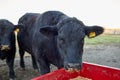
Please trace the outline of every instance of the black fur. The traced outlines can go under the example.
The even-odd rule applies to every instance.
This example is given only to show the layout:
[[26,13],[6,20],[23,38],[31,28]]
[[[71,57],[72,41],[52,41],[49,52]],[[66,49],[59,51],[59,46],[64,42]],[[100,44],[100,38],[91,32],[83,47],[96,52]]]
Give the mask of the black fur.
[[[3,59],[1,60],[6,59],[6,62],[9,68],[9,78],[14,79],[15,78],[14,67],[14,61],[16,49],[15,42],[14,26],[12,23],[7,20],[3,19],[0,19],[0,59]],[[4,47],[1,45],[8,45],[9,47],[9,49],[3,49],[2,51],[2,47]]]

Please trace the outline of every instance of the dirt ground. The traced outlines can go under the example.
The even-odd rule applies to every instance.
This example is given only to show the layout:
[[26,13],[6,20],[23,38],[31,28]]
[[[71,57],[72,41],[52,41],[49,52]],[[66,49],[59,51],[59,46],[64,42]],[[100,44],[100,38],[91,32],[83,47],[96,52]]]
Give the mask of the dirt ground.
[[[107,45],[108,44],[104,45],[94,45],[96,46],[90,45],[85,45],[84,48],[83,61],[94,63],[101,64],[101,65],[105,65],[113,67],[120,68],[120,44],[111,44]],[[20,67],[19,66],[19,57],[17,56],[15,60],[15,69],[14,67],[16,75],[16,76],[15,80],[29,80],[37,76],[39,76],[39,75],[38,71],[33,69],[32,66],[31,59],[29,55],[25,56],[26,71],[25,69],[25,71],[21,71]],[[8,68],[5,62],[6,61],[1,61],[0,59],[0,80],[8,80]],[[51,67],[52,71],[57,69],[53,66]]]

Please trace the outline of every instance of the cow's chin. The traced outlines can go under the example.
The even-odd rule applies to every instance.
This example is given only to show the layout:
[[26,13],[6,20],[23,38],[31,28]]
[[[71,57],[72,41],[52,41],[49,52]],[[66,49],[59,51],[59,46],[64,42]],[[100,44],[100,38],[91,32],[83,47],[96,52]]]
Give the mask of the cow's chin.
[[79,70],[81,69],[70,68],[69,67],[66,71],[70,73],[77,72],[81,71]]

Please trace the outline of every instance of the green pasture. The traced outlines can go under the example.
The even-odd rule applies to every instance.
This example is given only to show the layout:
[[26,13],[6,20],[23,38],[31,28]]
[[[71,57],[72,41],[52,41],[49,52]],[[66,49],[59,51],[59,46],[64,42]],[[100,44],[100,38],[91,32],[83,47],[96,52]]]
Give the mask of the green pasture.
[[113,43],[120,44],[120,35],[101,35],[99,36],[98,36],[94,38],[90,38],[86,37],[85,40],[85,44],[91,45],[104,44],[112,44]]

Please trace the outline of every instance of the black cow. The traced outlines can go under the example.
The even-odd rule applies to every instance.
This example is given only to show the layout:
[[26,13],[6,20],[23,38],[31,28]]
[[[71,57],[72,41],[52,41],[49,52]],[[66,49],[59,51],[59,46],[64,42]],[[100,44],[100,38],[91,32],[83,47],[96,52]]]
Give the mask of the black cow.
[[11,80],[14,79],[15,75],[14,70],[14,61],[16,49],[15,42],[15,34],[14,33],[15,27],[12,23],[7,20],[3,19],[0,19],[0,59],[3,59],[1,60],[6,59],[6,62],[9,68],[9,77]]
[[[78,70],[80,70],[82,65],[82,58],[84,42],[85,35],[86,35],[91,38],[97,36],[103,32],[103,28],[98,26],[92,26],[90,27],[85,25],[79,20],[73,17],[74,18],[69,17],[63,13],[58,11],[48,11],[38,16],[35,22],[32,27],[28,27],[24,30],[28,29],[27,30],[28,32],[28,34],[21,35],[26,39],[26,43],[24,44],[28,44],[31,48],[32,45],[32,53],[35,57],[36,60],[38,64],[38,68],[40,69],[40,73],[43,74],[50,72],[50,64],[53,64],[59,68],[63,67],[67,70],[71,69],[75,71]],[[23,22],[18,24],[22,24],[24,27],[24,23],[28,23],[27,26],[31,26],[30,25],[31,22],[26,22],[26,20],[23,20]],[[24,35],[29,35],[32,36],[28,39],[32,42],[29,45],[28,41],[27,36]]]
[[32,26],[34,28],[33,24],[34,24],[36,19],[38,15],[39,15],[41,14],[33,13],[26,13],[26,14],[22,16],[19,20],[18,25],[19,23],[18,27],[19,25],[20,30],[17,37],[18,37],[19,52],[20,56],[20,65],[23,70],[25,69],[24,59],[24,55],[25,51],[26,51],[31,54],[32,58],[33,68],[36,69],[37,69],[37,67],[35,59],[33,55],[32,56],[33,52],[32,54],[32,47],[31,49],[32,45],[31,47],[32,42],[31,38],[33,33],[32,32],[32,28],[31,30]]

